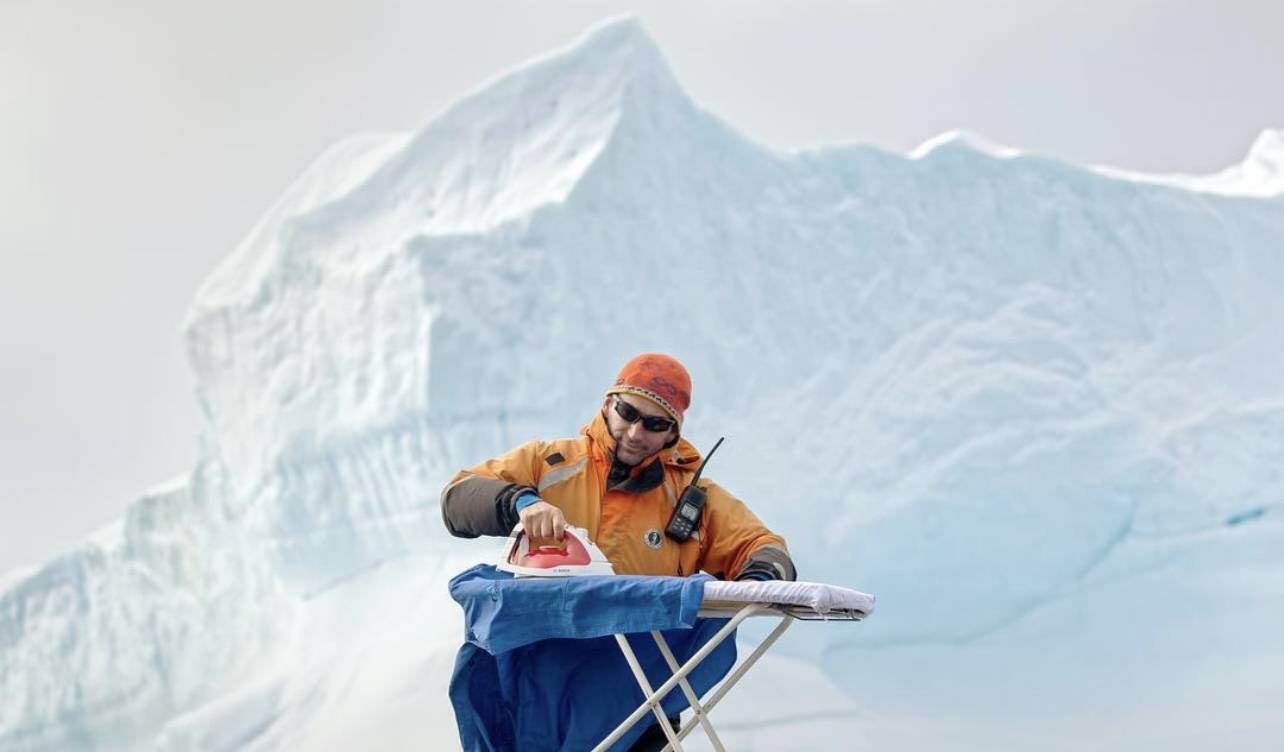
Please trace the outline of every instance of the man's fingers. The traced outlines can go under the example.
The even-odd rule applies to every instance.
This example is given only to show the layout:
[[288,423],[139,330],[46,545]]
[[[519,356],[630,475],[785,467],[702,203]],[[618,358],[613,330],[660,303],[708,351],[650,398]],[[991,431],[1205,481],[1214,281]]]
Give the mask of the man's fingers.
[[519,518],[522,525],[527,534],[531,536],[535,536],[539,534],[539,528],[542,509],[548,505],[541,501],[532,504],[523,509],[519,513]]
[[529,537],[536,540],[547,540],[562,541],[567,524],[565,517],[560,509],[546,502],[540,501],[525,508],[519,515],[523,528]]

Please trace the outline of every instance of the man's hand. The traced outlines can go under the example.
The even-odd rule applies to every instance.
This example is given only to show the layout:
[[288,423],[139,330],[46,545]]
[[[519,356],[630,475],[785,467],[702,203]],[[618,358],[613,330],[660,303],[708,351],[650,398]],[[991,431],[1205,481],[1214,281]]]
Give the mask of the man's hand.
[[540,500],[522,508],[519,512],[519,518],[524,530],[532,541],[552,539],[561,542],[566,526],[566,520],[562,511],[558,508],[544,501]]

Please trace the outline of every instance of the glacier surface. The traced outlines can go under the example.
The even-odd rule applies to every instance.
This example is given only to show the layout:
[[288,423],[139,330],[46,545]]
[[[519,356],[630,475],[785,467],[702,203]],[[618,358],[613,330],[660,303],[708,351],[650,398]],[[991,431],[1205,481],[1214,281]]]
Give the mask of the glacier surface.
[[293,184],[200,289],[184,327],[205,427],[197,466],[140,497],[125,518],[51,563],[0,579],[0,749],[395,749],[455,743],[445,690],[461,627],[444,582],[495,547],[448,538],[439,520],[438,490],[454,471],[534,436],[573,435],[625,358],[652,348],[680,356],[696,378],[689,437],[700,446],[729,437],[710,470],[789,540],[803,576],[877,593],[881,611],[864,625],[801,625],[728,702],[725,740],[737,750],[816,746],[1001,749],[1262,749],[1284,729],[1284,367],[1284,130],[1264,131],[1243,163],[1212,176],[1155,176],[1067,164],[951,132],[904,156],[857,144],[780,154],[747,140],[687,97],[636,20],[605,22],[571,45],[484,84],[415,133],[357,136],[333,147]]

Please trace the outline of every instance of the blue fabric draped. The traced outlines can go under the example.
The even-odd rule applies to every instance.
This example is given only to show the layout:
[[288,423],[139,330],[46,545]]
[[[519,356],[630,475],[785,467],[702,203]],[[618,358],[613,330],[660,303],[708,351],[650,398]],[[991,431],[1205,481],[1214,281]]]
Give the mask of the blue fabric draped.
[[[707,576],[688,577],[606,576],[519,580],[488,565],[478,565],[454,577],[449,592],[465,611],[465,642],[458,654],[449,692],[465,752],[584,752],[601,741],[643,701],[643,695],[613,635],[625,633],[654,689],[673,675],[648,632],[660,629],[680,664],[690,657],[725,624],[727,620],[696,618]],[[736,662],[734,634],[721,643],[687,678],[700,696],[722,679]],[[655,719],[649,713],[610,749],[624,751]],[[666,715],[674,716],[689,705],[677,687],[662,702]]]

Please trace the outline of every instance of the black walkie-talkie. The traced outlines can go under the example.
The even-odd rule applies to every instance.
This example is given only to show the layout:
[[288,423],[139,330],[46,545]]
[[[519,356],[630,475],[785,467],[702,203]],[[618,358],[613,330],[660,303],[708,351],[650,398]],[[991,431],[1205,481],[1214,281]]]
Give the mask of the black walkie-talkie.
[[668,537],[680,542],[686,542],[698,527],[701,514],[707,499],[707,494],[704,489],[698,487],[697,482],[706,464],[725,438],[721,437],[703,460],[691,481],[679,498],[665,532]]

